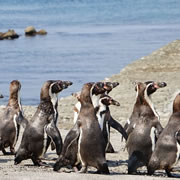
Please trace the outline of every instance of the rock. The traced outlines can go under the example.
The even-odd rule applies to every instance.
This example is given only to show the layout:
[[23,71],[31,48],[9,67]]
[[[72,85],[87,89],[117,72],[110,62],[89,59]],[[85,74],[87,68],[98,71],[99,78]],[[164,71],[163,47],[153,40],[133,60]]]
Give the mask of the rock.
[[19,35],[13,30],[8,30],[8,31],[4,33],[0,33],[0,38],[1,40],[6,39],[15,39],[19,37]]
[[46,35],[47,33],[47,31],[43,29],[42,29],[38,31],[37,34],[42,35]]
[[4,33],[0,32],[0,40],[3,40],[2,36],[3,34]]
[[25,30],[25,35],[29,36],[33,36],[36,35],[37,31],[36,30],[33,26],[28,26]]
[[4,97],[0,92],[0,98],[3,98]]

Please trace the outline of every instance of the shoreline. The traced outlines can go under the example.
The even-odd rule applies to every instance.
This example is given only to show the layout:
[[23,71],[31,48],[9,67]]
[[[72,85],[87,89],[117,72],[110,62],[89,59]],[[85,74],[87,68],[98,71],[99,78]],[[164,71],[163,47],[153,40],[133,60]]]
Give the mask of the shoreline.
[[[157,112],[160,116],[160,121],[163,127],[166,125],[171,113],[172,105],[172,98],[176,92],[180,90],[180,85],[179,81],[180,73],[180,40],[176,40],[155,51],[151,54],[133,62],[127,66],[119,73],[105,79],[107,81],[117,81],[121,84],[110,92],[110,95],[121,104],[120,107],[116,107],[110,106],[110,109],[112,117],[117,120],[123,125],[125,124],[126,120],[130,117],[136,96],[133,83],[137,81],[145,81],[150,80],[159,81],[163,81],[167,83],[167,87],[160,89],[151,97]],[[36,167],[32,166],[31,160],[23,161],[20,165],[16,166],[13,163],[14,156],[3,156],[1,152],[0,165],[2,179],[11,179],[13,175],[15,179],[23,178],[24,179],[49,179],[53,178],[56,179],[65,178],[69,179],[72,178],[77,179],[81,178],[88,179],[116,179],[120,178],[133,180],[142,179],[162,179],[167,178],[165,171],[157,171],[154,176],[146,176],[146,168],[140,168],[141,175],[127,175],[127,163],[128,155],[126,151],[124,151],[125,142],[121,142],[121,135],[111,128],[111,142],[116,152],[117,153],[107,154],[108,165],[110,170],[111,175],[92,175],[93,169],[89,167],[89,173],[85,174],[77,174],[66,169],[61,170],[72,173],[60,173],[55,172],[50,168]],[[60,130],[63,140],[73,123],[73,107],[77,100],[71,96],[60,99],[58,107],[59,113],[58,127]],[[29,121],[36,110],[36,106],[23,106],[25,116]],[[55,153],[48,150],[48,156],[57,157]],[[17,149],[22,138],[20,137],[16,146]],[[174,173],[179,177],[180,177],[179,171]],[[0,106],[0,114],[4,106]],[[53,165],[53,161],[46,163]],[[180,166],[180,161],[176,166]]]

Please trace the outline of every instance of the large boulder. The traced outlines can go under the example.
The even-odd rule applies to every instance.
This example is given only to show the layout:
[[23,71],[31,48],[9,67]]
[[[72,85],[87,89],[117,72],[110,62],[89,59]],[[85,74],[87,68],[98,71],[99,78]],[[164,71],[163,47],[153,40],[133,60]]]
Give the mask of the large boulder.
[[39,35],[46,35],[47,33],[47,31],[43,29],[40,30],[36,33]]
[[26,28],[25,31],[25,35],[30,36],[34,36],[38,34],[39,35],[46,35],[47,34],[46,30],[42,29],[38,31],[36,31],[36,29],[32,26],[30,26]]
[[15,39],[19,37],[19,35],[13,30],[8,30],[8,31],[4,33],[0,33],[0,40],[7,39]]
[[33,36],[36,35],[37,31],[36,30],[33,26],[28,26],[25,30],[25,35],[29,36]]

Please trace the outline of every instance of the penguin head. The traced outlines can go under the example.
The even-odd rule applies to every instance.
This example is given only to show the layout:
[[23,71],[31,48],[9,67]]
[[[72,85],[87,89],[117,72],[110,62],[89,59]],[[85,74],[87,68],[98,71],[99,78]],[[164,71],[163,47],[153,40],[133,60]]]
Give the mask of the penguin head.
[[154,91],[155,93],[157,89],[162,88],[167,86],[168,85],[164,82],[160,82],[149,81],[145,82],[146,86],[146,91],[148,96],[154,93]]
[[[120,103],[115,100],[111,97],[107,95],[102,95],[99,101],[103,104],[107,106],[112,105],[120,106]],[[99,104],[100,104],[100,103],[99,102]]]
[[104,88],[106,89],[107,94],[114,88],[118,86],[120,84],[117,82],[104,82],[104,86],[105,84]]
[[17,101],[20,97],[19,98],[19,94],[21,87],[21,83],[17,80],[13,80],[10,84],[9,92],[10,90],[9,103],[7,104],[11,105],[9,104],[14,104],[14,102],[18,102]]
[[178,93],[175,98],[173,102],[173,113],[180,112],[180,93]]
[[17,80],[13,80],[10,84],[10,95],[16,94],[20,91],[21,87],[21,83]]
[[43,85],[41,89],[40,98],[42,100],[50,100],[53,94],[56,95],[64,89],[68,88],[68,86],[72,85],[72,82],[70,81],[53,80],[52,80],[47,80],[49,81],[46,81]]
[[135,92],[136,90],[138,94],[145,94],[145,92],[147,96],[149,96],[155,92],[156,92],[157,89],[162,88],[167,86],[168,85],[164,82],[157,82],[151,81],[147,81],[143,83],[141,82],[136,83],[135,90]]
[[96,96],[97,98],[99,94],[100,95],[106,92],[106,87],[107,87],[106,83],[102,82],[90,82],[85,84],[84,84],[83,88],[82,88],[80,96],[77,97],[79,97],[78,99],[80,102],[85,101],[83,102],[87,101],[91,101],[92,103],[92,97]]
[[103,82],[97,82],[93,84],[91,90],[91,96],[96,95],[97,97],[97,95],[105,93],[106,89],[105,88],[105,83]]

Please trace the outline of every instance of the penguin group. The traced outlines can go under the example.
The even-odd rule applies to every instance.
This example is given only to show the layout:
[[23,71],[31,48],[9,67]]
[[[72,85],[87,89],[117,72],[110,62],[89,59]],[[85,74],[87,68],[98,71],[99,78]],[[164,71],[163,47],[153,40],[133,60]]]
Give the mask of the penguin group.
[[[74,122],[72,127],[67,134],[63,142],[58,125],[58,94],[73,84],[71,81],[53,80],[46,81],[42,86],[40,93],[40,102],[35,113],[31,119],[26,119],[22,108],[20,95],[21,83],[17,80],[13,80],[10,84],[10,88],[9,101],[0,118],[0,149],[4,155],[14,155],[14,164],[16,165],[27,159],[31,159],[35,166],[52,166],[42,161],[49,147],[56,152],[58,158],[54,160],[53,171],[59,171],[63,167],[71,167],[75,172],[84,173],[88,172],[88,167],[93,167],[97,170],[96,173],[101,174],[110,174],[106,157],[106,153],[113,153],[115,152],[110,140],[110,128],[117,130],[126,142],[125,148],[128,154],[127,166],[128,174],[137,174],[138,167],[146,166],[148,175],[153,175],[157,169],[164,169],[168,177],[173,177],[172,173],[175,165],[178,162],[180,153],[180,93],[178,93],[173,101],[172,113],[165,128],[163,128],[160,122],[160,118],[154,107],[151,97],[158,89],[168,86],[165,82],[159,82],[151,81],[135,83],[136,98],[132,112],[124,127],[116,120],[111,115],[109,105],[120,106],[119,102],[112,98],[108,93],[118,86],[119,82],[89,82],[84,84],[80,92],[72,95],[78,100],[74,107]],[[15,151],[15,146],[18,139],[21,125],[24,129],[19,147]],[[9,146],[10,152],[5,151]],[[1,93],[0,98],[4,98]]]

